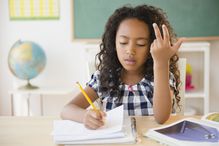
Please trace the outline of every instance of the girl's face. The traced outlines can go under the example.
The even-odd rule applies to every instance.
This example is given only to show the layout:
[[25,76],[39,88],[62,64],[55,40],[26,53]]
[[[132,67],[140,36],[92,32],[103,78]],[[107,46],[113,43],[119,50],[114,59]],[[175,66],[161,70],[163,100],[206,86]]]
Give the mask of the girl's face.
[[127,19],[121,22],[118,28],[116,36],[116,49],[118,58],[124,69],[127,71],[135,72],[140,73],[142,70],[144,66],[143,66],[147,58],[149,51],[149,30],[148,25],[144,23],[144,22],[134,18],[130,18],[132,19]]

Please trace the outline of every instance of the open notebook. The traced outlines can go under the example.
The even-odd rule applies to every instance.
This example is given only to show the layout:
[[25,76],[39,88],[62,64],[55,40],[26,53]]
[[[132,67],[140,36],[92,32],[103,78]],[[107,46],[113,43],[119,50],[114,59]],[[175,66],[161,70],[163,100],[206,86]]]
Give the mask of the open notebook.
[[120,106],[108,112],[107,113],[105,124],[104,126],[96,130],[91,130],[86,128],[83,124],[68,120],[58,120],[54,121],[54,124],[53,137],[56,144],[65,144],[69,145],[74,144],[96,144],[117,143],[135,143],[136,141],[136,126],[135,119],[130,117],[124,117],[123,110],[123,106]]

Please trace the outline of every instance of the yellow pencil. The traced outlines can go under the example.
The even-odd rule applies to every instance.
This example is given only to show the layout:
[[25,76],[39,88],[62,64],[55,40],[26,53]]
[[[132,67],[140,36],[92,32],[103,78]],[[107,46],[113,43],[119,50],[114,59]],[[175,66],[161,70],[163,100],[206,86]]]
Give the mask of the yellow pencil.
[[91,100],[82,87],[79,83],[80,82],[76,82],[76,83],[81,91],[82,93],[85,97],[88,102],[92,107],[93,109],[97,111],[97,109]]

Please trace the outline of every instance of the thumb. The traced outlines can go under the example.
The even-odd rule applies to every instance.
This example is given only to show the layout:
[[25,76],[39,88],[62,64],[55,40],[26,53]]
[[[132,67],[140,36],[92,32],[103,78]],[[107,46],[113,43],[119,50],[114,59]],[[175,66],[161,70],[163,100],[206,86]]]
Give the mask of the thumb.
[[185,42],[185,38],[182,38],[178,39],[178,41],[173,45],[173,49],[177,51],[178,51],[178,50],[183,42],[184,40]]

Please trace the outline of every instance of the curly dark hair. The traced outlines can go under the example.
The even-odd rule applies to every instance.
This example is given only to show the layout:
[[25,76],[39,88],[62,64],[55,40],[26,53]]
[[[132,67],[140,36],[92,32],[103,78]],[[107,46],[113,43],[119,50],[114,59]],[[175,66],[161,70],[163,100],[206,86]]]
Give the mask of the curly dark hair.
[[[119,26],[121,22],[127,19],[134,18],[144,22],[148,25],[149,31],[149,47],[153,41],[156,37],[155,36],[154,30],[152,26],[153,23],[157,23],[158,27],[162,30],[162,25],[165,24],[169,31],[170,37],[170,42],[172,45],[175,40],[176,36],[169,22],[168,22],[166,13],[164,13],[162,9],[147,5],[140,5],[135,7],[129,6],[131,5],[127,5],[122,7],[115,10],[115,11],[108,20],[105,27],[105,30],[102,37],[102,41],[100,45],[100,52],[96,55],[96,59],[97,68],[100,72],[100,83],[104,91],[108,91],[111,90],[115,92],[120,98],[119,86],[120,82],[121,72],[122,66],[118,59],[116,51],[116,34]],[[170,60],[170,65],[169,70],[173,73],[176,80],[176,89],[174,89],[174,93],[177,104],[179,106],[180,97],[179,94],[179,83],[180,85],[179,71],[177,66],[177,62],[179,58],[177,54],[174,54]],[[153,60],[150,52],[145,65],[145,75],[149,80],[153,80]],[[110,76],[110,81],[109,79]]]

